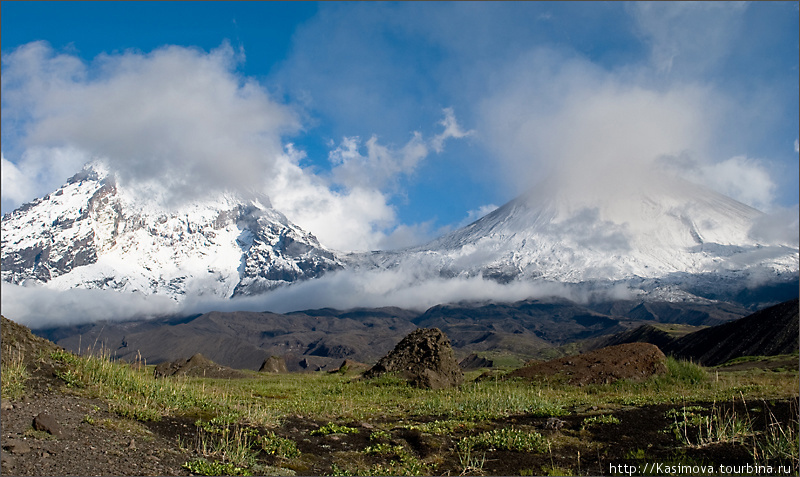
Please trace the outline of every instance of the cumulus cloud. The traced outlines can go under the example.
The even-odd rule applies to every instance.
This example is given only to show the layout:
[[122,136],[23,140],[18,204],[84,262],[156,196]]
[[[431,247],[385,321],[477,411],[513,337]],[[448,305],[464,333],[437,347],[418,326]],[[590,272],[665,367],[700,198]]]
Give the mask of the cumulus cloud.
[[357,137],[345,137],[329,154],[330,172],[301,167],[303,152],[283,143],[283,138],[301,127],[292,109],[274,100],[262,84],[237,72],[245,57],[226,43],[211,51],[169,45],[147,53],[135,51],[100,55],[88,64],[70,54],[55,52],[46,42],[33,42],[3,55],[2,100],[3,128],[3,209],[9,210],[55,189],[91,159],[105,162],[124,188],[172,207],[228,189],[244,194],[267,193],[275,206],[302,227],[316,235],[325,246],[345,250],[364,250],[417,244],[410,232],[428,227],[420,224],[399,224],[392,202],[402,178],[410,176],[432,151],[441,153],[447,140],[471,135],[458,124],[452,108],[442,110],[441,132],[428,138],[415,131],[407,143],[399,147],[384,144],[374,135],[364,143]]
[[[28,148],[49,147],[53,151],[64,149],[107,162],[122,184],[132,187],[158,185],[168,191],[165,199],[173,204],[202,197],[214,189],[259,190],[268,176],[273,175],[275,159],[282,151],[281,134],[295,130],[298,124],[290,110],[272,99],[260,84],[237,73],[236,68],[244,59],[242,52],[236,52],[227,42],[211,52],[176,46],[166,46],[147,53],[128,51],[117,54],[100,54],[90,65],[69,54],[56,53],[46,42],[33,42],[3,55],[2,102],[3,128],[10,127],[12,136],[22,147],[12,152],[20,157],[6,157],[21,172],[33,173],[25,164]],[[28,181],[52,184],[38,176],[27,176]]]
[[452,109],[443,110],[444,119],[439,123],[445,130],[427,139],[419,132],[414,132],[408,142],[399,147],[386,146],[374,135],[363,144],[359,137],[345,137],[329,154],[331,169],[328,174],[314,174],[300,165],[306,154],[289,145],[277,167],[277,172],[268,182],[273,205],[295,223],[315,234],[323,245],[339,250],[358,251],[401,248],[418,244],[431,237],[431,220],[418,224],[398,224],[396,210],[389,204],[399,189],[401,179],[411,176],[432,151],[441,152],[446,139],[465,137],[472,133],[461,130]]

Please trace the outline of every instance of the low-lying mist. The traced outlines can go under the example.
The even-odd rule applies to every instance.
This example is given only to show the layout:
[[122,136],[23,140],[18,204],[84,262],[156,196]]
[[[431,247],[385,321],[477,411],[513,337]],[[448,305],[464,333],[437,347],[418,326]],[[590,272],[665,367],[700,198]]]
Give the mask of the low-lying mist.
[[328,274],[324,277],[282,287],[258,296],[229,298],[202,296],[186,296],[179,302],[162,296],[91,289],[54,290],[44,286],[22,286],[2,283],[2,314],[8,318],[34,329],[76,325],[104,320],[119,321],[146,319],[173,315],[186,315],[216,311],[269,311],[279,313],[328,307],[339,309],[392,306],[421,311],[436,305],[466,301],[486,301],[507,302],[548,297],[560,297],[581,303],[611,299],[623,299],[631,297],[632,293],[626,286],[600,287],[588,285],[571,285],[540,281],[514,281],[504,284],[478,277],[436,278],[420,279],[405,271],[397,270],[359,272],[347,270]]

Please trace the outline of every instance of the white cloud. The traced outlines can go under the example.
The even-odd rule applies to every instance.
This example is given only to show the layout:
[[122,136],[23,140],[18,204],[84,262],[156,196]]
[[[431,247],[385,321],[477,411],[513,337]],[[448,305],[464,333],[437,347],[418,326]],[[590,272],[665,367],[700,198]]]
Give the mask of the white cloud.
[[438,123],[444,127],[444,131],[440,134],[436,135],[431,141],[432,148],[438,153],[442,153],[445,140],[452,138],[460,139],[474,134],[474,130],[463,131],[457,122],[454,112],[452,108],[444,108],[445,118]]
[[479,277],[442,279],[421,275],[416,270],[396,269],[380,271],[343,271],[327,274],[321,278],[298,283],[275,290],[265,295],[230,299],[195,297],[179,304],[167,298],[154,295],[146,296],[135,293],[80,289],[54,290],[39,286],[28,287],[2,283],[2,314],[8,318],[30,327],[66,326],[108,319],[119,321],[154,318],[161,316],[200,313],[210,310],[227,311],[260,311],[285,312],[326,307],[338,308],[398,306],[403,308],[422,311],[437,304],[487,300],[506,302],[556,296],[562,297],[581,303],[605,299],[629,299],[632,293],[624,286],[608,288],[535,281],[518,281],[502,284]]
[[113,320],[120,321],[136,319],[147,319],[181,312],[181,307],[171,299],[154,295],[147,296],[137,293],[123,293],[100,290],[72,289],[64,291],[51,289],[38,285],[22,286],[2,282],[2,315],[28,327],[43,328],[54,326],[67,326],[103,320]]
[[245,57],[225,43],[211,52],[169,45],[147,53],[132,51],[112,55],[102,54],[88,64],[71,55],[57,53],[45,42],[34,42],[3,56],[3,129],[4,135],[3,166],[3,206],[10,209],[55,189],[89,160],[103,160],[116,175],[121,187],[162,202],[162,206],[176,206],[221,190],[267,193],[275,207],[318,238],[325,246],[345,250],[366,250],[412,244],[411,230],[424,230],[425,225],[399,225],[391,200],[398,191],[401,178],[412,175],[431,150],[441,152],[447,139],[469,136],[459,125],[451,108],[443,109],[442,132],[427,139],[416,131],[403,147],[384,146],[374,135],[362,145],[358,137],[346,137],[330,154],[332,167],[328,176],[318,176],[315,169],[300,167],[301,155],[291,147],[284,153],[282,136],[300,127],[291,109],[274,101],[262,85],[236,71]]
[[760,161],[742,156],[737,156],[721,162],[700,166],[698,180],[713,189],[760,210],[768,210],[772,207],[775,185],[766,169]]
[[488,204],[479,207],[478,209],[472,209],[467,212],[467,217],[459,223],[458,227],[462,227],[472,223],[481,218],[492,212],[499,207],[493,204],[492,204]]
[[66,182],[68,178],[78,172],[88,159],[86,155],[80,151],[69,147],[33,147],[24,151],[21,158],[16,164],[10,161],[2,153],[2,198],[4,205],[3,210],[12,210],[35,198],[44,196]]
[[757,219],[750,231],[750,236],[755,239],[768,243],[777,243],[786,244],[797,248],[800,243],[800,209],[797,204],[789,208],[777,207]]
[[711,68],[731,53],[733,40],[738,33],[743,14],[747,8],[747,2],[634,2],[625,6],[631,13],[639,32],[651,46],[651,61],[657,69],[663,72],[679,71],[692,74],[701,73]]
[[331,179],[333,183],[350,189],[367,186],[382,189],[389,183],[401,176],[411,174],[417,166],[429,153],[427,144],[423,140],[420,133],[415,132],[410,140],[400,149],[392,149],[386,146],[379,144],[377,136],[373,136],[365,143],[366,154],[362,156],[360,137],[345,137],[337,148],[330,152],[329,159],[334,166],[331,172]]
[[[119,54],[101,54],[89,65],[68,54],[58,54],[43,41],[25,45],[3,56],[3,125],[9,125],[22,148],[12,157],[4,150],[7,160],[16,164],[20,172],[35,173],[24,166],[26,148],[46,147],[75,149],[90,158],[105,160],[124,186],[159,184],[168,189],[167,198],[172,204],[205,196],[210,189],[252,190],[263,187],[264,180],[272,175],[274,163],[281,150],[280,134],[296,129],[297,123],[289,109],[271,99],[262,86],[236,72],[236,67],[244,58],[226,43],[210,52],[175,46],[162,47],[149,53],[129,51]],[[39,176],[26,178],[36,184]]]
[[400,179],[414,174],[420,163],[429,156],[431,149],[441,148],[447,138],[462,138],[471,133],[461,130],[451,109],[444,109],[445,118],[439,123],[445,128],[443,132],[427,140],[417,131],[402,147],[391,147],[380,143],[377,136],[373,136],[363,144],[359,137],[346,137],[328,154],[332,169],[327,176],[313,174],[299,165],[306,153],[289,146],[268,186],[273,205],[299,226],[314,233],[323,245],[339,250],[359,251],[400,248],[415,245],[431,238],[431,222],[416,224],[398,224],[396,211],[389,203],[399,188]]
[[648,88],[636,73],[612,74],[578,57],[567,57],[555,51],[542,49],[528,55],[501,73],[505,79],[482,104],[485,131],[491,144],[500,152],[508,181],[518,190],[525,190],[546,178],[557,182],[562,192],[589,200],[633,187],[641,187],[641,180],[648,180],[659,157],[690,151],[704,153],[714,120],[714,95],[705,88],[689,85],[678,85],[670,89]]

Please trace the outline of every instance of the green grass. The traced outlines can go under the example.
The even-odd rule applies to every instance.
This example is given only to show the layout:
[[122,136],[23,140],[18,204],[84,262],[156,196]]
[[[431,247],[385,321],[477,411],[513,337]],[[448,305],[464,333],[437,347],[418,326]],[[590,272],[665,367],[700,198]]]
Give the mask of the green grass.
[[17,400],[24,396],[25,392],[25,383],[29,376],[21,351],[13,352],[10,347],[7,347],[5,353],[8,359],[2,359],[2,369],[0,369],[0,373],[3,377],[0,381],[0,393],[4,399]]
[[111,409],[120,416],[142,421],[158,420],[165,415],[206,415],[217,414],[225,405],[216,397],[208,394],[202,389],[185,379],[154,379],[147,368],[140,369],[111,361],[108,351],[95,355],[79,356],[63,351],[55,351],[49,357],[66,367],[57,373],[67,386],[78,389],[85,388],[82,392],[92,397],[102,398],[108,402]]
[[[414,388],[393,375],[367,381],[342,374],[315,373],[307,374],[258,375],[238,380],[181,377],[154,380],[151,367],[135,367],[111,361],[107,352],[85,357],[59,351],[48,356],[58,364],[59,375],[67,391],[105,400],[110,410],[127,422],[157,420],[165,416],[185,416],[197,421],[196,437],[180,445],[197,456],[183,466],[192,473],[206,475],[259,473],[265,455],[284,466],[301,468],[303,460],[296,443],[265,429],[280,427],[284,420],[303,418],[322,424],[312,435],[359,431],[340,423],[371,421],[375,427],[367,447],[335,462],[330,472],[340,475],[415,475],[436,473],[436,462],[421,459],[393,440],[388,425],[451,438],[446,450],[463,472],[479,474],[495,450],[541,453],[564,444],[554,437],[552,442],[528,427],[486,429],[488,423],[521,415],[536,417],[565,416],[595,406],[607,414],[586,417],[583,428],[620,422],[608,413],[632,405],[673,404],[674,414],[669,416],[674,425],[666,431],[676,436],[676,446],[700,446],[716,442],[744,443],[758,461],[793,462],[797,459],[798,423],[775,423],[763,429],[755,429],[745,415],[726,414],[722,407],[690,408],[683,403],[754,402],[798,398],[798,372],[713,374],[694,363],[667,359],[668,373],[639,382],[621,381],[612,384],[580,386],[502,378],[466,383],[455,389],[429,390]],[[12,359],[3,362],[3,398],[12,395],[11,386],[24,386],[24,367],[14,372]],[[533,472],[566,473],[572,470],[554,465],[546,469],[529,469]],[[91,412],[84,422],[103,425]]]

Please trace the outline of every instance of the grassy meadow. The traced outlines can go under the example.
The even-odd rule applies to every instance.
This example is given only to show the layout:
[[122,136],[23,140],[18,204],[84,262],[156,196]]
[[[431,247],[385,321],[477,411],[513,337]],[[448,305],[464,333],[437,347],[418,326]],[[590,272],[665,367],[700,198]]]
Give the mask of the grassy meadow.
[[[247,379],[153,378],[152,366],[114,362],[107,353],[81,356],[58,350],[48,357],[57,363],[63,391],[101,399],[119,418],[158,427],[158,422],[181,422],[192,428],[190,435],[175,435],[175,445],[193,456],[183,467],[195,475],[581,475],[609,474],[617,463],[673,462],[722,465],[732,449],[738,451],[736,463],[783,466],[797,474],[798,444],[798,374],[796,370],[765,371],[760,369],[732,372],[668,358],[668,373],[638,383],[623,381],[604,385],[572,386],[555,382],[535,382],[503,379],[503,370],[495,370],[491,377],[475,381],[482,371],[469,372],[462,387],[446,390],[414,389],[391,375],[365,381],[355,374],[323,373],[266,374],[253,372]],[[26,375],[11,363],[3,367],[3,397],[23,396]]]

